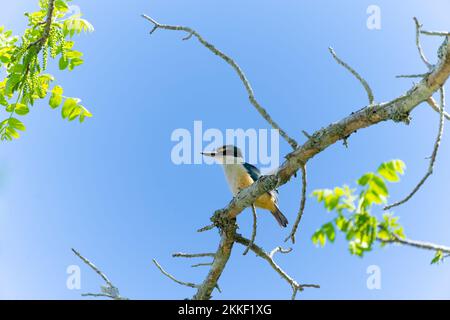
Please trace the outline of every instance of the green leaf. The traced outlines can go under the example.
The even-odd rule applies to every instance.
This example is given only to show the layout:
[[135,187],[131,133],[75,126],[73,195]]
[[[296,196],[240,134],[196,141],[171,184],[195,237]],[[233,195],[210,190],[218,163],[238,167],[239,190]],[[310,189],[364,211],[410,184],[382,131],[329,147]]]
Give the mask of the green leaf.
[[324,233],[327,237],[330,241],[330,242],[334,242],[335,238],[335,228],[333,224],[331,223],[327,223],[322,226],[323,233]]
[[66,12],[70,9],[69,8],[65,1],[63,0],[56,0],[55,2],[55,6],[57,10],[62,12]]
[[312,238],[312,242],[316,245],[318,244],[323,247],[324,246],[326,242],[326,238],[325,235],[321,229],[319,229],[313,234]]
[[20,138],[20,134],[13,128],[12,127],[8,127],[5,129],[5,133],[6,133],[8,137],[12,137],[16,139]]
[[4,95],[0,93],[0,105],[6,106],[6,107],[8,106],[8,102],[4,96],[2,96]]
[[368,184],[369,181],[373,178],[374,174],[370,172],[365,174],[357,180],[357,182],[360,186],[364,186]]
[[435,255],[431,262],[431,264],[437,264],[441,262],[444,258],[443,252],[441,250],[437,250],[439,251],[436,251]]
[[16,103],[18,104],[14,104],[13,107],[14,112],[19,115],[25,115],[29,113],[29,109],[28,106],[22,103]]
[[372,190],[379,195],[384,196],[388,196],[389,192],[384,180],[379,177],[375,175],[374,175],[370,181],[369,183]]
[[399,175],[404,173],[404,168],[406,167],[403,161],[399,160],[391,160],[393,161],[386,162],[381,164],[377,171],[383,177],[387,180],[391,182],[397,182],[400,180]]
[[61,70],[65,70],[69,65],[69,60],[63,57],[61,57],[59,61],[59,69]]
[[82,112],[82,109],[78,106],[74,108],[73,109],[68,116],[68,120],[71,121],[72,121],[78,117]]
[[19,120],[15,118],[11,118],[8,120],[9,126],[13,128],[21,131],[25,131],[26,129],[25,125]]
[[76,99],[72,98],[67,98],[69,99],[66,99],[63,105],[61,112],[61,114],[63,118],[64,119],[68,118],[71,113],[74,109],[75,108],[77,108],[78,102]]
[[404,171],[406,167],[405,163],[401,160],[397,159],[396,160],[392,160],[392,162],[397,173],[404,174]]
[[60,86],[55,86],[52,91],[52,93],[49,102],[50,107],[54,109],[58,107],[62,102],[63,98],[62,96],[63,92],[63,88]]

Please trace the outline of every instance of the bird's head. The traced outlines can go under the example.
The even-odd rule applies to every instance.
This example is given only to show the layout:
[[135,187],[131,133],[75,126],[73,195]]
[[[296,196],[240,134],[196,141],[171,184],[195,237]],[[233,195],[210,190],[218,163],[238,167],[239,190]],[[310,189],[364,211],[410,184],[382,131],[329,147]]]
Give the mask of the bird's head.
[[218,163],[223,164],[230,164],[243,163],[244,161],[241,150],[237,147],[233,145],[225,145],[223,146],[218,148],[212,151],[208,152],[202,152],[202,155],[214,158]]

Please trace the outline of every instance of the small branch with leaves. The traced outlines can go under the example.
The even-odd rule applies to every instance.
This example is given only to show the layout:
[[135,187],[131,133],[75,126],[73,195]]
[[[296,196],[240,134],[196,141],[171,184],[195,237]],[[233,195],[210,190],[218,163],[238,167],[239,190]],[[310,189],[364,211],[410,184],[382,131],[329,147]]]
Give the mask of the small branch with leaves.
[[40,0],[40,10],[25,14],[28,18],[28,27],[21,36],[12,36],[12,31],[4,31],[4,27],[0,27],[0,68],[4,68],[5,78],[0,80],[0,104],[10,116],[0,122],[0,141],[10,141],[20,137],[20,132],[26,129],[24,123],[18,118],[28,114],[35,101],[45,99],[50,92],[49,106],[54,109],[62,105],[62,117],[71,121],[77,119],[81,122],[92,115],[84,106],[80,104],[81,100],[77,98],[67,98],[62,95],[63,89],[59,86],[55,86],[50,91],[49,86],[55,80],[52,75],[45,73],[48,64],[49,56],[53,59],[59,58],[58,66],[60,70],[72,70],[83,63],[82,53],[74,49],[74,42],[70,39],[76,34],[93,31],[93,26],[79,15],[74,15],[61,20],[69,14],[69,7],[66,0],[49,0],[48,2]]

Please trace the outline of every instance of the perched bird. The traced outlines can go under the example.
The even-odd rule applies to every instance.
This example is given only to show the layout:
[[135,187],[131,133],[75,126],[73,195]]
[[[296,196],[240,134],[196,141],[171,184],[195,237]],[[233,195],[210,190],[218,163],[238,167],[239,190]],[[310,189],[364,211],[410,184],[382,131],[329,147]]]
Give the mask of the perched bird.
[[[254,166],[244,161],[241,150],[237,147],[233,145],[225,145],[210,152],[202,152],[203,155],[212,157],[223,166],[225,175],[229,186],[234,196],[241,190],[246,188],[258,180],[261,175],[260,170]],[[276,190],[261,195],[255,202],[255,206],[264,209],[269,210],[278,222],[280,226],[285,227],[287,226],[288,222],[287,218],[282,214],[278,207],[277,192]]]

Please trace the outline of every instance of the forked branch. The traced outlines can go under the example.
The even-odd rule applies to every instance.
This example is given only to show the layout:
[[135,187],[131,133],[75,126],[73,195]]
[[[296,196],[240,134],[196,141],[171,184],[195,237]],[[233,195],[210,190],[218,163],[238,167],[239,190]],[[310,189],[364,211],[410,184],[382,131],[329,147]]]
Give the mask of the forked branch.
[[79,253],[79,252],[72,248],[72,252],[78,257],[87,265],[93,270],[103,279],[107,286],[101,286],[101,293],[86,293],[82,294],[82,296],[105,297],[115,300],[129,300],[127,298],[120,296],[119,289],[115,286],[112,283],[104,273],[90,261]]
[[294,300],[298,291],[303,291],[304,288],[320,288],[320,286],[316,284],[300,284],[294,279],[285,272],[274,260],[274,255],[279,252],[284,254],[288,253],[292,251],[292,249],[285,249],[278,247],[268,253],[263,249],[257,245],[252,242],[236,232],[235,237],[235,241],[245,246],[250,248],[256,255],[266,260],[269,264],[284,280],[288,282],[291,287],[293,291],[292,295],[292,299]]

